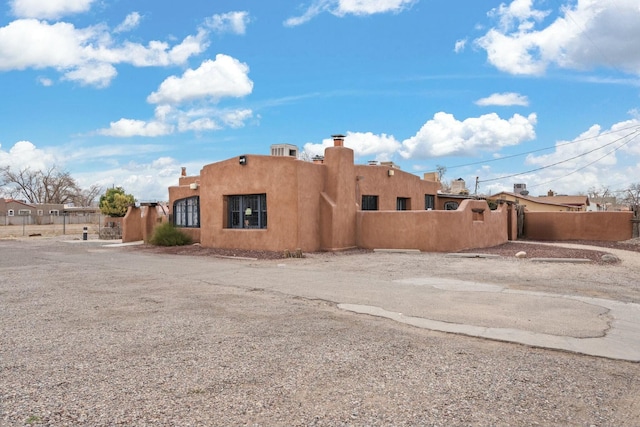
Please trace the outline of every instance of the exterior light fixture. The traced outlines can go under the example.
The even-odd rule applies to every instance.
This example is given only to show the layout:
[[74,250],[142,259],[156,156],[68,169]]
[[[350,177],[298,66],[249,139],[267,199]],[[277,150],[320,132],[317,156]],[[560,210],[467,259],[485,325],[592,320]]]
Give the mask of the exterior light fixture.
[[394,176],[394,170],[390,169],[388,171],[388,175],[389,177]]
[[239,164],[244,166],[245,165],[247,164],[247,157],[244,155],[243,155],[239,157]]

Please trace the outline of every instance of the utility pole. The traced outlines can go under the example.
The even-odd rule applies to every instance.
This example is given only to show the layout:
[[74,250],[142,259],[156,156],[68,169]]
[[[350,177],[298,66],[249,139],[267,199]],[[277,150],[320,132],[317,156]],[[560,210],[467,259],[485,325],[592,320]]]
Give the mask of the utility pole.
[[477,196],[478,189],[479,185],[479,178],[480,177],[476,176],[475,184],[475,188],[474,195]]

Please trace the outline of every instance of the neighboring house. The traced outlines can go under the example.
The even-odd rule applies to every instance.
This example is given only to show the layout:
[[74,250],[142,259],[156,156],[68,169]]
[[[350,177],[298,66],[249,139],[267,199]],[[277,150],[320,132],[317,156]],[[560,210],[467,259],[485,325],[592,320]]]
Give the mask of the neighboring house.
[[585,195],[577,195],[573,196],[569,195],[556,195],[551,192],[548,196],[539,196],[534,199],[543,202],[547,202],[571,206],[577,209],[574,210],[581,211],[587,211],[590,204],[589,197]]
[[[492,215],[484,201],[465,201],[464,207],[445,216],[438,210],[440,183],[433,174],[425,174],[425,179],[403,171],[393,164],[372,162],[367,165],[354,165],[354,151],[343,146],[344,136],[334,135],[334,146],[326,149],[324,157],[317,156],[313,162],[297,161],[289,147],[274,152],[274,156],[244,155],[204,166],[198,176],[188,176],[184,169],[178,185],[169,188],[169,204],[172,222],[206,247],[270,250],[299,249],[304,251],[339,250],[357,247],[394,247],[400,245],[431,250],[433,244],[461,247],[480,247],[503,243],[507,240],[506,211]],[[452,220],[458,225],[452,228],[447,221]],[[132,213],[131,217],[140,218],[140,213]]]
[[24,202],[12,199],[0,199],[0,217],[2,217],[0,224],[5,225],[17,225],[26,223],[31,223],[33,218],[37,215],[37,210],[35,206],[28,204]]
[[584,211],[589,202],[587,196],[565,196],[539,197],[513,193],[509,192],[501,192],[487,197],[486,200],[495,202],[504,201],[509,201],[524,206],[526,211],[533,212],[546,212],[569,211]]

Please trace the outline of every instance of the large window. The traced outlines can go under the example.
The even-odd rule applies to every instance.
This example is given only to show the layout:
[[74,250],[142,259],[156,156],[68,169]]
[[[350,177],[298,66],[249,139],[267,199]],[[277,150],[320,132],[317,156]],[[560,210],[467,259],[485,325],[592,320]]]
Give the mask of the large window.
[[363,195],[362,198],[361,210],[378,210],[378,196],[376,195]]
[[435,208],[435,195],[425,194],[425,210],[434,210]]
[[251,195],[239,195],[227,196],[228,218],[228,228],[240,228],[263,229],[267,228],[267,207],[266,194],[255,194]]
[[180,227],[192,227],[196,228],[200,227],[199,216],[199,197],[196,196],[178,200],[174,202],[173,211],[174,225]]
[[409,210],[411,209],[410,202],[410,198],[400,197],[397,198],[396,210],[400,211]]

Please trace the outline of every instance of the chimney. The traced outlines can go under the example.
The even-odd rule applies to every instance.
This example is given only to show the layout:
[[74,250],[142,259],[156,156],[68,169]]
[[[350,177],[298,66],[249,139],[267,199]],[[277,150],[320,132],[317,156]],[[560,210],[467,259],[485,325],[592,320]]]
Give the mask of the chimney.
[[334,143],[334,147],[343,147],[344,145],[344,140],[345,136],[341,134],[334,134],[336,135],[332,135],[332,136]]
[[186,171],[186,167],[182,167],[181,170],[181,175],[182,177],[186,177],[187,176]]

